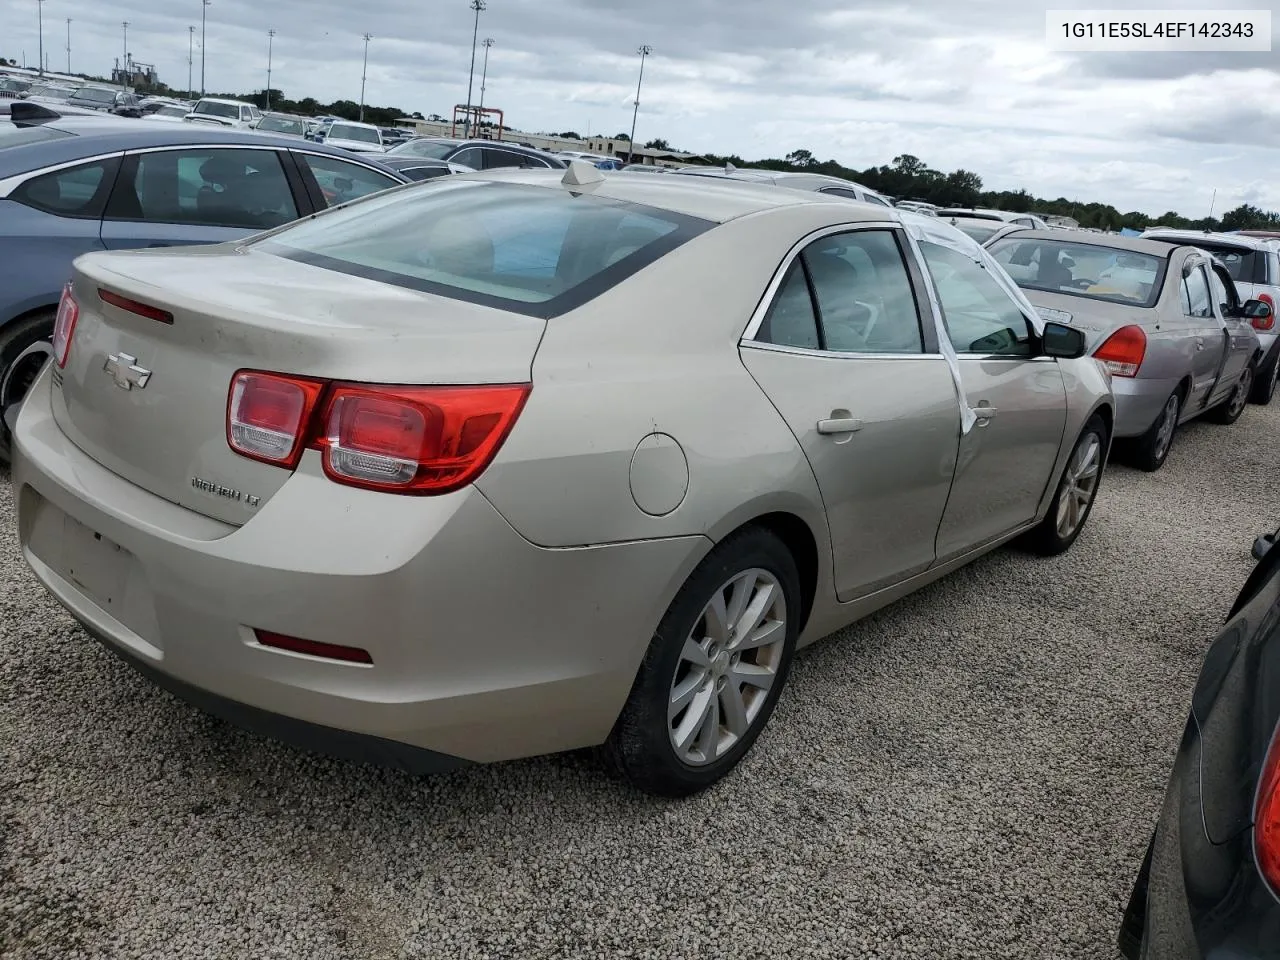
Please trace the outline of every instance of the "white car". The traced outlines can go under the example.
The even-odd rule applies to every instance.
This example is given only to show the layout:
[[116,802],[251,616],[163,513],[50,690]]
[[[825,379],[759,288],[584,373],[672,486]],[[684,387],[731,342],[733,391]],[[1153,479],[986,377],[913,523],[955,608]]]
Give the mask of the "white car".
[[337,120],[316,135],[316,140],[348,151],[362,153],[385,153],[386,148],[382,140],[381,130],[377,126],[353,121]]
[[261,119],[261,113],[256,105],[242,101],[214,98],[201,98],[184,118],[188,122],[195,122],[234,128],[249,129]]
[[186,106],[167,104],[145,114],[141,119],[167,122],[183,122],[190,112]]

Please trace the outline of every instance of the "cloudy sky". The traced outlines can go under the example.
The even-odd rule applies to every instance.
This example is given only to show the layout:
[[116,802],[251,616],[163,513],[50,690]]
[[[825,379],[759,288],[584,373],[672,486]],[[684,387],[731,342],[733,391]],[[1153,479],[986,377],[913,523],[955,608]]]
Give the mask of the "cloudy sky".
[[[1280,211],[1280,36],[1269,53],[1054,53],[1045,45],[1045,10],[1107,7],[1113,9],[1267,8],[1274,0],[1189,0],[1081,2],[1077,0],[799,0],[487,0],[478,35],[493,38],[485,104],[503,108],[509,124],[531,131],[573,130],[611,134],[630,129],[641,42],[650,44],[636,139],[662,137],[684,150],[778,157],[800,147],[859,169],[910,152],[938,170],[973,169],[989,188],[1027,188],[1037,195],[1109,202],[1124,210],[1207,214],[1215,188],[1217,213],[1244,201]],[[206,85],[212,92],[265,87],[268,28],[276,29],[272,84],[292,97],[359,99],[363,32],[370,32],[367,103],[445,114],[465,100],[474,16],[467,0],[214,0],[208,9]],[[45,0],[45,48],[51,70],[66,68],[66,18],[72,18],[72,68],[106,73],[123,49],[121,21],[129,20],[128,46],[135,60],[153,64],[172,87],[187,83],[188,25],[196,25],[195,85],[200,86],[200,0]],[[37,61],[37,0],[1,0],[0,55]]]

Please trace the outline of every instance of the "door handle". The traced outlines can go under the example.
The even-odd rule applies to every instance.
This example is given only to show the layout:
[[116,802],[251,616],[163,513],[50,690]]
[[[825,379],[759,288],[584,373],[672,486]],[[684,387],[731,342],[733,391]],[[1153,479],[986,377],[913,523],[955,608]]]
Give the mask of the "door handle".
[[1203,350],[1205,346],[1205,342],[1203,337],[1196,337],[1196,350]]
[[861,419],[849,418],[832,418],[818,421],[816,427],[818,433],[824,435],[834,435],[852,433],[861,429],[863,425]]
[[972,408],[975,415],[982,420],[988,420],[996,415],[998,409],[986,404],[980,404],[976,407]]

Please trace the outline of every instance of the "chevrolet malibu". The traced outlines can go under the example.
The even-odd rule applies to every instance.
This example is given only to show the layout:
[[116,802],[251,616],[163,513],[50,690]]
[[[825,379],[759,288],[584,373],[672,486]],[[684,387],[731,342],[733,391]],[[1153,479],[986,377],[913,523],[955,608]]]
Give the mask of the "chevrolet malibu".
[[15,485],[22,552],[38,578],[92,635],[158,683],[215,714],[302,745],[422,772],[597,745],[635,786],[659,795],[684,796],[718,781],[754,744],[781,694],[795,650],[1016,538],[1045,555],[1067,550],[1085,524],[1099,487],[1113,423],[1111,391],[1080,330],[1042,321],[987,252],[944,222],[816,194],[699,178],[610,176],[577,162],[567,170],[464,174],[390,191],[245,240],[200,248],[84,254],[59,305],[53,357],[14,416]]

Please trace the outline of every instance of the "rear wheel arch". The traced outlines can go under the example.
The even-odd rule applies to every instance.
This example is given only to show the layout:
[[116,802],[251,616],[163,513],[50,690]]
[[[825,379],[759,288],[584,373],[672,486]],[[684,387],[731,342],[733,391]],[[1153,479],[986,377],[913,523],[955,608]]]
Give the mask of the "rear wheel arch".
[[722,539],[726,540],[751,527],[760,527],[774,534],[787,548],[795,562],[799,573],[802,598],[802,606],[799,628],[802,633],[806,625],[814,605],[819,567],[818,541],[808,523],[796,514],[783,511],[777,511],[760,515],[740,525]]

